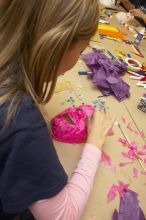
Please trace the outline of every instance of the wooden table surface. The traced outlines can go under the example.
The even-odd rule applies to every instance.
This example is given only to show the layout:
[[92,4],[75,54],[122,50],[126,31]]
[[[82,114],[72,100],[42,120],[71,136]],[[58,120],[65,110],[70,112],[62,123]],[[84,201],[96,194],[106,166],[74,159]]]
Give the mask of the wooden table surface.
[[[134,164],[123,167],[119,167],[119,162],[124,162],[127,160],[122,157],[121,152],[126,151],[118,141],[119,137],[124,137],[118,127],[115,127],[113,136],[107,138],[105,145],[104,150],[112,159],[113,163],[116,167],[116,172],[112,172],[107,168],[100,164],[96,175],[93,189],[86,208],[81,219],[82,220],[90,220],[90,217],[95,216],[95,220],[111,220],[114,209],[119,207],[119,195],[111,202],[107,204],[107,198],[106,196],[111,186],[121,180],[124,182],[129,184],[129,188],[137,192],[141,207],[146,215],[146,176],[141,174],[142,168],[136,160]],[[46,106],[47,112],[50,119],[63,110],[73,105],[73,102],[76,106],[83,103],[88,104],[92,104],[101,93],[91,82],[86,76],[79,76],[78,71],[88,70],[83,61],[79,59],[79,60],[75,67],[63,76],[61,76],[58,80],[57,86],[67,82],[72,84],[74,88],[61,92],[55,93],[51,101]],[[127,125],[130,121],[137,131],[146,130],[146,114],[136,108],[141,96],[146,93],[146,89],[135,86],[137,81],[129,79],[129,74],[127,73],[121,78],[130,85],[130,90],[131,96],[122,102],[117,101],[116,98],[111,96],[102,98],[102,100],[105,100],[111,112],[121,124],[122,128],[131,141],[135,140],[141,146],[146,143],[146,139],[130,131],[121,121],[121,117],[125,117]],[[81,154],[83,145],[75,145],[65,144],[55,141],[54,140],[55,147],[62,163],[69,177],[70,177],[78,162]],[[96,36],[95,38],[99,42],[91,42],[90,46],[98,45],[96,46],[104,47],[116,55],[114,48],[118,45],[128,53],[132,52],[131,46],[122,42],[121,43],[106,39],[102,40]],[[132,58],[139,60],[142,64],[146,59],[146,40],[143,40],[139,47],[141,51],[145,56],[145,59],[132,54]],[[122,30],[113,14],[113,18],[107,18],[110,22],[110,24]],[[133,178],[133,167],[137,168],[139,172],[138,178]],[[134,40],[132,33],[129,32],[125,39]],[[74,102],[67,101],[71,96]]]

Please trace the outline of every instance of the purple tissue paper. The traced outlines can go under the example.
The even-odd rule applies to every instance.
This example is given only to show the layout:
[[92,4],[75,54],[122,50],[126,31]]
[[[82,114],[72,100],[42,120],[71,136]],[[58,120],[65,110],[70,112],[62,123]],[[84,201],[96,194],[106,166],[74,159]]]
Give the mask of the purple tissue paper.
[[116,210],[114,211],[112,220],[146,220],[146,219],[143,212],[139,206],[139,203],[137,198],[137,194],[133,191],[128,189],[125,193],[123,197],[120,198],[120,203],[119,212]]
[[127,64],[123,61],[114,61],[108,58],[106,55],[95,49],[94,48],[92,53],[82,55],[82,57],[89,69],[92,71],[93,75],[91,76],[92,80],[92,81],[98,88],[102,93],[102,94],[106,96],[113,95],[120,101],[124,100],[125,98],[130,96],[130,86],[121,79],[120,74],[121,74],[127,71]]

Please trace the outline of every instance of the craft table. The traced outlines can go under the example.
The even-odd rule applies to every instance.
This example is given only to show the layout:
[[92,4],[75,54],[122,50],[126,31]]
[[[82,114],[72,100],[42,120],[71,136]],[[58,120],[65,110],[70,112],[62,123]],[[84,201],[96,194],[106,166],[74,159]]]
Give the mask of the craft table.
[[[118,141],[119,137],[124,137],[118,127],[114,127],[114,135],[107,138],[104,148],[104,150],[111,158],[117,170],[114,172],[100,164],[96,175],[93,189],[86,208],[81,219],[82,220],[90,220],[94,215],[96,220],[108,220],[112,219],[112,215],[115,208],[119,209],[119,195],[111,202],[107,204],[107,194],[111,186],[121,180],[124,182],[129,184],[129,188],[138,193],[138,198],[140,202],[140,205],[146,217],[146,176],[141,174],[142,168],[136,160],[134,164],[123,167],[119,167],[119,162],[124,162],[127,160],[122,157],[121,152],[126,151]],[[86,76],[79,76],[77,71],[87,71],[88,69],[82,60],[80,58],[75,67],[63,76],[61,76],[58,80],[57,86],[66,82],[72,83],[73,88],[71,89],[56,93],[54,95],[50,102],[46,106],[47,112],[50,119],[63,110],[74,105],[89,104],[96,103],[97,97],[101,95],[100,91],[98,90]],[[129,79],[129,74],[127,73],[121,78],[130,85],[130,90],[131,96],[122,102],[118,102],[115,97],[103,97],[102,100],[105,100],[111,112],[117,119],[121,125],[124,131],[130,140],[135,140],[141,146],[146,143],[146,139],[137,134],[135,134],[125,127],[130,121],[138,132],[144,130],[146,135],[146,114],[136,108],[141,96],[146,92],[145,88],[136,87],[136,83],[137,81]],[[55,147],[59,156],[60,160],[68,175],[70,177],[78,162],[82,151],[83,145],[74,145],[66,144],[54,141]],[[99,41],[97,42],[91,42],[90,46],[96,45],[102,47],[103,46],[111,52],[116,55],[114,49],[116,45],[120,45],[121,49],[125,49],[127,53],[132,51],[131,46],[122,42],[118,43],[107,39],[101,40],[97,35],[94,39]],[[146,56],[146,40],[143,40],[139,47],[142,53]],[[119,24],[113,14],[113,18],[109,18],[110,24],[118,28]],[[133,178],[133,167],[137,168],[139,172],[138,178]],[[132,57],[144,63],[144,59],[132,54]],[[129,32],[127,38],[133,41],[133,34]],[[126,118],[126,125],[122,122],[121,117]],[[119,29],[123,29],[121,25]],[[85,52],[89,50],[89,47]],[[69,100],[71,96],[72,100]]]

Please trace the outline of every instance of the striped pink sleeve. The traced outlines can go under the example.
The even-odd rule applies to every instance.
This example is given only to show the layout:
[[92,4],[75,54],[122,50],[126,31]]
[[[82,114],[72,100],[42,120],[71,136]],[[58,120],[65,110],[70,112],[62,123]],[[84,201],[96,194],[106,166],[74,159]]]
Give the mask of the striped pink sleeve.
[[79,220],[82,213],[88,200],[93,183],[93,182],[96,172],[101,156],[101,152],[98,148],[93,145],[89,144],[85,144],[81,157],[80,161],[78,162],[77,167],[74,171],[72,176],[68,183],[61,192],[60,192],[55,196],[51,198],[43,200],[38,201],[32,204],[29,208],[32,213],[37,220]]

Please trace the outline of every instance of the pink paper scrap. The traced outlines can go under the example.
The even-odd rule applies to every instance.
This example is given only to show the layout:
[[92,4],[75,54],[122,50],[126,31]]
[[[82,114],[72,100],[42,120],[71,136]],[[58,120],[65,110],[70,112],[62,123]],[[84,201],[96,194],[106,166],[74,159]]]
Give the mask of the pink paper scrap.
[[127,191],[129,185],[124,183],[125,182],[120,181],[116,184],[113,184],[110,189],[107,195],[107,202],[109,202],[113,200],[116,196],[118,193],[120,197],[123,197],[124,196],[124,192]]
[[127,166],[129,164],[133,164],[133,162],[120,162],[119,165],[121,167]]
[[111,171],[113,172],[117,171],[116,170],[115,166],[114,166],[111,158],[108,154],[103,151],[102,153],[101,160],[101,165],[102,163],[105,167],[110,168]]
[[119,137],[118,142],[120,142],[122,145],[127,146],[129,145],[128,141],[124,138],[120,138]]
[[133,168],[133,177],[136,178],[138,177],[138,169],[137,168]]
[[140,135],[142,138],[146,138],[145,137],[144,131],[140,131]]
[[126,120],[122,115],[121,119],[124,124],[126,123]]
[[128,123],[127,127],[129,130],[133,132],[134,130],[133,125],[130,123]]
[[145,149],[146,149],[146,144],[144,144],[142,148]]

